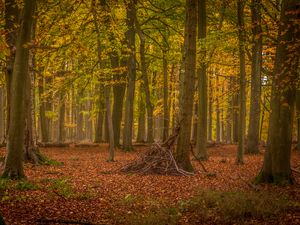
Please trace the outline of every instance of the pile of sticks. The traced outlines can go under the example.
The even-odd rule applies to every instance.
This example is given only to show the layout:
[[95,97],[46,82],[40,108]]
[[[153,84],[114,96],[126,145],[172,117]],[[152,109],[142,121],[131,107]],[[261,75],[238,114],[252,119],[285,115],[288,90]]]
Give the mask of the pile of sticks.
[[135,160],[124,166],[119,169],[121,172],[130,173],[149,174],[172,175],[182,175],[187,176],[194,175],[194,173],[187,172],[179,167],[173,155],[177,138],[179,134],[180,128],[179,125],[175,130],[174,134],[168,138],[165,142],[161,143],[155,143],[150,146],[145,152],[138,156]]

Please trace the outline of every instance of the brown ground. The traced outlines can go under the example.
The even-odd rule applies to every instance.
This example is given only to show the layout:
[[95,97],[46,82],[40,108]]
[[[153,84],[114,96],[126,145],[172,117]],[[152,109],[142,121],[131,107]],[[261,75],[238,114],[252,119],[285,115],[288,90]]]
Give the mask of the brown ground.
[[[245,156],[245,165],[235,165],[235,156],[236,146],[229,145],[209,148],[210,159],[203,164],[211,173],[216,173],[216,177],[208,176],[202,172],[200,165],[197,161],[192,161],[197,172],[195,176],[187,177],[165,176],[148,175],[144,176],[133,174],[123,174],[116,171],[120,167],[136,157],[137,152],[143,151],[142,146],[135,152],[128,153],[117,151],[116,156],[116,162],[112,163],[106,162],[107,154],[107,144],[99,147],[72,148],[44,148],[40,150],[50,158],[63,163],[63,165],[39,166],[25,165],[25,172],[29,182],[36,184],[39,188],[32,190],[18,190],[14,188],[10,189],[5,193],[0,193],[0,210],[8,225],[62,224],[72,220],[84,224],[120,224],[124,222],[123,217],[136,213],[136,211],[145,212],[154,206],[160,208],[174,207],[180,202],[192,197],[199,191],[208,189],[225,191],[234,190],[249,192],[253,191],[247,183],[257,175],[262,164],[263,155]],[[269,185],[264,185],[259,187],[272,193],[286,193],[295,201],[300,202],[300,193],[299,184],[288,187],[277,187]],[[280,216],[280,220],[273,218],[259,222],[267,224],[300,224],[299,210],[295,210]],[[71,191],[65,190],[71,196],[66,196],[57,189],[50,188],[52,179],[66,180],[72,187]],[[191,224],[196,223],[190,215],[182,215],[180,224]],[[293,167],[300,167],[300,154],[293,152],[292,161]],[[62,223],[41,223],[37,221],[46,219],[57,220]],[[296,182],[300,183],[300,174],[295,174]],[[0,156],[5,154],[3,147],[0,151]],[[213,221],[206,221],[205,224],[213,224]]]

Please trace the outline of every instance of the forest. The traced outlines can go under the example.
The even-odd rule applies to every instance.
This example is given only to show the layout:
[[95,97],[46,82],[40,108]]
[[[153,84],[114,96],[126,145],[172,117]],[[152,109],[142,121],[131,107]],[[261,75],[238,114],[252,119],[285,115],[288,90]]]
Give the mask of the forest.
[[196,224],[300,224],[300,4],[300,0],[0,0],[0,225],[119,224],[191,225]]

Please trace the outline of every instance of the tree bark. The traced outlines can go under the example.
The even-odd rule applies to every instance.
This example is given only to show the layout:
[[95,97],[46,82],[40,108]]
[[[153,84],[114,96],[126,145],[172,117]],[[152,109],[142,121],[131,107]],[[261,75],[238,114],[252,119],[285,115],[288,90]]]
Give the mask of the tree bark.
[[[120,73],[116,75],[114,79],[115,83],[113,87],[113,94],[114,98],[113,105],[113,110],[112,114],[113,120],[114,138],[114,142],[116,147],[120,147],[120,141],[121,123],[122,119],[123,103],[126,87],[125,82],[126,72],[120,72]],[[119,63],[117,57],[111,57],[112,65],[113,69],[119,67]],[[123,57],[120,61],[120,65],[123,69],[126,65],[126,62]]]
[[208,141],[212,142],[212,124],[213,120],[212,122],[213,105],[213,88],[211,78],[208,78],[209,86],[209,95],[208,112]]
[[126,22],[128,29],[126,33],[127,42],[127,46],[129,50],[129,55],[127,64],[128,66],[128,79],[126,96],[125,113],[123,135],[123,148],[125,151],[129,151],[133,150],[132,144],[133,124],[133,115],[134,95],[135,91],[136,69],[136,65],[135,34],[134,19],[136,16],[136,11],[135,7],[136,3],[136,0],[130,0],[127,6],[127,18]]
[[44,90],[44,77],[40,77],[39,80],[39,102],[40,100],[39,108],[39,112],[40,116],[39,121],[40,119],[41,135],[41,141],[45,143],[49,142],[49,132],[47,120],[46,115],[46,104],[45,100],[43,96]]
[[83,111],[82,103],[81,103],[79,98],[84,94],[80,93],[79,94],[80,97],[78,97],[77,101],[78,103],[76,109],[76,137],[77,141],[82,141],[83,139],[83,118],[82,109]]
[[196,22],[197,17],[196,13],[197,9],[197,0],[186,0],[186,15],[185,26],[184,49],[183,61],[184,63],[184,73],[182,77],[180,91],[179,122],[180,120],[180,132],[178,138],[178,142],[176,148],[176,160],[179,166],[183,169],[187,171],[194,171],[189,157],[190,146],[191,128],[192,111],[193,105],[194,85],[196,61]]
[[168,100],[169,96],[168,76],[168,64],[166,56],[166,51],[163,51],[163,91],[163,113],[164,111],[163,120],[163,141],[165,141],[169,136],[169,123],[170,117]]
[[206,17],[206,0],[198,0],[198,39],[200,42],[200,60],[201,58],[200,67],[198,73],[198,85],[199,83],[198,92],[199,99],[198,102],[198,120],[197,135],[196,158],[203,160],[207,160],[208,158],[206,147],[207,143],[207,89],[206,60],[206,32],[207,28]]
[[239,127],[238,142],[238,146],[236,162],[238,164],[243,164],[244,162],[245,137],[246,114],[246,79],[245,56],[245,41],[244,18],[244,0],[237,0],[237,6],[238,28],[239,49],[240,67],[240,89],[239,93],[240,97],[239,102]]
[[141,59],[142,77],[143,82],[142,85],[143,89],[145,93],[146,106],[147,114],[147,142],[150,143],[154,142],[153,131],[153,109],[154,107],[151,100],[151,94],[149,84],[146,61],[145,54],[145,37],[140,26],[139,22],[135,15],[135,22],[137,34],[139,35],[140,41],[140,55]]
[[261,0],[252,0],[251,5],[252,17],[252,36],[253,34],[252,40],[254,44],[252,50],[252,56],[251,79],[251,91],[250,108],[249,127],[248,129],[247,144],[245,149],[246,153],[257,154],[259,151],[258,145],[259,143],[259,135],[260,113],[260,108],[261,86],[261,76],[262,54],[262,40],[261,15],[260,10]]
[[300,90],[298,90],[300,89],[296,90],[296,113],[297,129],[297,150],[300,151]]
[[216,91],[215,95],[216,99],[216,142],[219,143],[220,141],[220,126],[221,128],[220,121],[220,115],[219,98],[220,94],[219,85],[219,77],[220,76],[216,75]]
[[104,100],[103,97],[104,96],[103,87],[100,86],[102,85],[98,85],[97,88],[98,96],[97,107],[98,113],[97,111],[97,116],[95,130],[95,136],[94,141],[95,143],[99,143],[103,142],[102,136],[103,136],[104,117],[104,113],[103,111],[105,106],[103,105],[105,104],[103,100]]
[[[107,86],[104,86],[104,91],[106,107],[106,119],[108,131],[109,147],[109,152],[108,161],[112,162],[113,160],[114,162],[114,150],[115,146],[114,141],[114,134],[112,118],[110,96],[111,88],[109,85],[105,85]],[[92,0],[92,10],[94,22],[95,27],[97,35],[97,52],[98,60],[100,67],[102,75],[106,75],[104,73],[104,66],[102,58],[101,37],[100,29],[97,18],[97,13],[95,9],[95,0]],[[107,11],[106,7],[106,3],[107,2],[103,1],[101,3],[101,7],[104,8],[103,10]],[[110,19],[106,18],[106,22],[110,22],[108,20]]]
[[141,143],[145,142],[145,128],[146,130],[145,121],[145,106],[144,97],[142,93],[144,92],[142,85],[141,83],[140,88],[139,105],[138,125],[137,137],[136,142]]
[[57,142],[59,143],[63,143],[65,138],[65,130],[64,126],[65,122],[65,107],[64,94],[62,93],[60,94],[59,103],[59,119],[58,124],[59,122],[58,129],[59,127],[58,131]]
[[3,111],[4,107],[4,90],[2,86],[0,86],[0,146],[3,143],[4,139],[4,135],[5,131],[4,126],[4,109]]
[[23,12],[20,29],[17,40],[16,45],[16,55],[13,68],[12,87],[14,90],[11,97],[11,104],[7,148],[7,154],[5,160],[5,164],[3,173],[2,177],[6,177],[18,179],[25,176],[23,168],[24,135],[25,131],[25,117],[26,113],[25,108],[25,97],[26,82],[29,77],[29,48],[24,46],[30,42],[33,22],[33,16],[35,11],[36,5],[36,0],[24,0],[24,5]]
[[7,63],[6,64],[6,71],[5,75],[6,85],[6,132],[5,137],[9,136],[8,135],[9,128],[10,122],[11,94],[12,96],[11,90],[13,75],[13,70],[15,58],[16,50],[17,32],[18,34],[17,26],[20,22],[20,10],[19,8],[16,0],[6,0],[5,3],[5,36],[6,42],[9,48],[9,54],[6,58]]
[[299,63],[299,43],[300,33],[299,24],[293,22],[300,19],[300,5],[298,0],[283,0],[281,8],[280,25],[278,33],[278,39],[274,64],[271,100],[271,113],[269,121],[268,139],[268,143],[264,158],[263,168],[257,178],[257,182],[270,182],[278,184],[289,184],[293,183],[290,161],[291,157],[292,133],[293,126],[294,104],[295,98],[296,82]]

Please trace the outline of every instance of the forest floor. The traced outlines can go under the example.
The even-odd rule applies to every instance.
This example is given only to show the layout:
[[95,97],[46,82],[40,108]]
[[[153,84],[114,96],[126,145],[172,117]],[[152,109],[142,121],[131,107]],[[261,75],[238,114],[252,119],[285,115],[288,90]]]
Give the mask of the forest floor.
[[[204,173],[198,161],[192,161],[196,173],[193,177],[126,174],[116,171],[122,166],[134,159],[139,152],[144,151],[145,147],[139,147],[133,152],[116,151],[116,162],[106,162],[108,146],[103,144],[98,147],[41,148],[41,152],[53,160],[52,165],[45,165],[37,166],[25,164],[26,181],[14,181],[0,180],[0,211],[8,225],[67,224],[159,224],[300,224],[300,174],[295,173],[296,185],[283,187],[268,185],[251,186],[250,183],[258,173],[262,165],[263,154],[255,155],[245,155],[245,165],[235,165],[236,145],[225,145],[209,148],[209,160],[203,164],[210,173]],[[292,166],[297,169],[300,165],[300,153],[292,152]],[[3,147],[0,151],[0,155],[4,156],[5,150]]]

